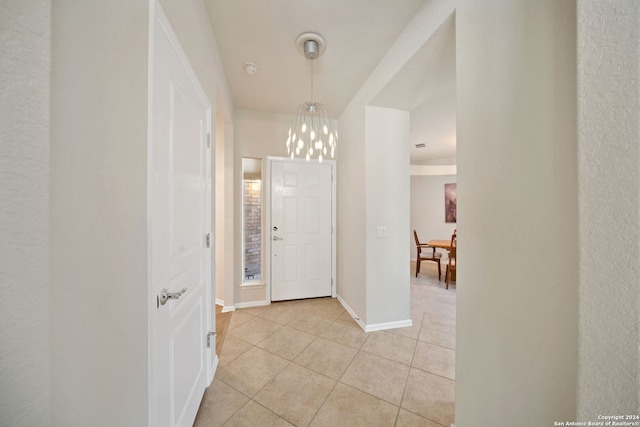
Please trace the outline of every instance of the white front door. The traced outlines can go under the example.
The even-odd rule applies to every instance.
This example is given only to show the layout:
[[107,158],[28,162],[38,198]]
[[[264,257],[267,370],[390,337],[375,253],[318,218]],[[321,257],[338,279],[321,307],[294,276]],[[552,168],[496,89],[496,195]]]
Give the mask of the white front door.
[[210,129],[210,106],[185,57],[160,7],[156,4],[153,34],[151,80],[153,84],[151,94],[149,164],[150,277],[153,301],[150,316],[150,426],[192,426],[207,383],[207,361],[210,356],[206,343],[207,326],[210,322],[210,311],[211,256],[206,237],[210,230],[210,157],[207,139]]
[[317,163],[283,160],[270,160],[270,171],[271,205],[269,233],[271,248],[271,301],[331,296],[333,263],[332,244],[333,207],[333,192],[332,185],[333,163]]

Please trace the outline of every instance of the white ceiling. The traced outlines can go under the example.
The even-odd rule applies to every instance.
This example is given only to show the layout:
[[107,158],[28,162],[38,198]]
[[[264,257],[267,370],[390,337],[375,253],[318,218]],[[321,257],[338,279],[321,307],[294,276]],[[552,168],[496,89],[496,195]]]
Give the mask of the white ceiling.
[[[293,114],[299,104],[310,100],[311,64],[298,49],[295,42],[298,35],[305,32],[320,33],[326,41],[326,49],[313,64],[314,99],[326,105],[333,118],[337,118],[392,45],[425,0],[205,0],[213,26],[235,108],[286,114]],[[455,32],[452,17],[432,37],[374,100],[372,104],[412,111],[411,145],[423,141],[428,147],[421,150],[411,149],[412,163],[455,156]],[[258,67],[257,74],[249,75],[244,70],[244,64],[254,62]]]

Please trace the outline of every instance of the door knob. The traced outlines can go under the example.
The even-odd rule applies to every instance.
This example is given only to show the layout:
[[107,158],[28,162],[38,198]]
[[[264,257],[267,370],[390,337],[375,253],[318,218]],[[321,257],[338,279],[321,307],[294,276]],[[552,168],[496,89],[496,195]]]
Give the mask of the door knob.
[[166,303],[169,299],[178,299],[187,291],[186,287],[175,293],[169,293],[166,289],[162,289],[162,290],[159,297],[159,301],[161,305],[165,305]]
[[277,236],[275,236],[271,239],[275,241],[281,240],[284,240],[284,238],[281,238]]

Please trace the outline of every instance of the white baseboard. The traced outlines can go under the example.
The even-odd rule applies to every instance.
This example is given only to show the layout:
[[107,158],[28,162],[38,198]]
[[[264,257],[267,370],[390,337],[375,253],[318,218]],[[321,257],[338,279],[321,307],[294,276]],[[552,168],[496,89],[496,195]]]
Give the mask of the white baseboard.
[[412,320],[409,319],[398,321],[389,322],[373,324],[368,325],[363,322],[355,312],[348,304],[347,302],[338,295],[337,298],[338,300],[361,328],[366,332],[371,332],[413,326]]
[[223,300],[216,298],[216,305],[222,306],[222,308],[221,312],[223,313],[235,311],[235,306],[231,305],[232,306],[226,306]]
[[365,332],[371,332],[384,330],[393,329],[404,327],[408,327],[413,326],[412,319],[407,319],[405,320],[398,321],[379,323],[366,325]]
[[241,288],[262,287],[263,287],[267,284],[263,281],[261,280],[253,280],[251,281],[244,282],[238,286]]
[[348,304],[344,299],[342,299],[340,295],[337,295],[337,298],[340,303],[356,322],[364,331],[366,331],[365,324],[360,320],[359,316]]
[[265,306],[270,304],[271,303],[265,300],[264,300],[262,301],[256,301],[241,303],[237,303],[235,304],[235,308],[247,308],[254,307]]

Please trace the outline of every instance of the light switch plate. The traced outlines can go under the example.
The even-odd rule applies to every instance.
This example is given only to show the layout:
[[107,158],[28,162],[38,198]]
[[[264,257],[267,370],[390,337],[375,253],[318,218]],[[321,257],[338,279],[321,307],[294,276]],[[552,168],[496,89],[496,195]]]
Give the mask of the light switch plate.
[[377,226],[377,238],[386,238],[388,234],[387,230],[387,226]]

